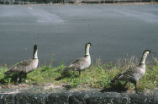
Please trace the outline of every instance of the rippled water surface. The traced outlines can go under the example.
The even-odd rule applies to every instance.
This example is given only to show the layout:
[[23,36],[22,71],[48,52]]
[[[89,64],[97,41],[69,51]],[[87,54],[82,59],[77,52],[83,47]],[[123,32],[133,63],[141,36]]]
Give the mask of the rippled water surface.
[[32,56],[32,48],[34,43],[37,42],[39,46],[39,52],[40,64],[46,64],[53,63],[56,65],[63,63],[68,64],[76,58],[83,56],[84,52],[84,44],[89,41],[92,42],[91,54],[93,61],[100,58],[105,62],[114,61],[120,58],[130,56],[140,56],[140,55],[144,49],[151,49],[158,52],[158,4],[147,4],[143,5],[129,4],[116,4],[105,4],[103,5],[32,5],[15,5],[11,6],[7,5],[1,5],[0,8],[0,65],[7,64],[11,65],[21,60],[33,57]]

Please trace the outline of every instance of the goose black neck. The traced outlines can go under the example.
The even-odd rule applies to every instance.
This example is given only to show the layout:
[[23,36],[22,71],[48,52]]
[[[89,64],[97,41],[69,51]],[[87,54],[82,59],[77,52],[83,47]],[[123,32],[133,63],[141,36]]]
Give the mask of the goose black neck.
[[37,45],[34,45],[33,58],[33,59],[37,59],[38,58],[37,51],[38,53]]

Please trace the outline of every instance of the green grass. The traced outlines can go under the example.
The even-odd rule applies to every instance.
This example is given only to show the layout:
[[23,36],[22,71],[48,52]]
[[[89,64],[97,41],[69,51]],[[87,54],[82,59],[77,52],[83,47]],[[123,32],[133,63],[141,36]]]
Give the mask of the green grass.
[[[122,71],[128,69],[130,66],[135,65],[133,60],[135,60],[136,59],[132,59],[128,60],[122,60],[113,64],[114,63],[105,64],[100,61],[98,61],[89,68],[83,71],[82,72],[80,77],[78,76],[78,72],[76,72],[70,71],[65,74],[68,76],[58,81],[55,80],[55,79],[60,77],[63,69],[65,68],[64,64],[59,65],[58,67],[46,66],[42,66],[38,68],[34,71],[28,74],[27,75],[27,79],[30,85],[31,84],[52,83],[57,85],[62,84],[67,84],[71,86],[71,87],[82,86],[82,85],[85,86],[85,85],[92,88],[97,88],[110,87],[110,82],[113,77]],[[139,81],[137,85],[139,90],[149,89],[153,89],[157,87],[158,87],[158,63],[157,63],[153,65],[148,65],[145,76]],[[7,69],[7,67],[0,67],[0,80],[4,78],[5,77],[4,73]],[[128,89],[133,89],[134,87],[134,85],[129,83],[126,87],[130,88]],[[8,83],[12,83],[10,80],[10,78],[8,78],[4,80]],[[126,63],[125,64],[125,65],[122,64]]]

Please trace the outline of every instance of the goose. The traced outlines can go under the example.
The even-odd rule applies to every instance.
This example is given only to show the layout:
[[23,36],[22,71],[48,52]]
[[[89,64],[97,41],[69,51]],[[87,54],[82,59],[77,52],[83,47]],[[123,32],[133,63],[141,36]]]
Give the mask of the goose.
[[91,48],[91,43],[89,42],[85,44],[85,53],[84,57],[79,58],[74,61],[67,67],[62,71],[64,72],[69,70],[78,71],[79,71],[79,77],[80,75],[82,70],[86,69],[87,68],[91,65],[91,57],[89,52],[90,46]]
[[31,72],[32,71],[38,67],[39,60],[38,57],[38,51],[36,43],[34,46],[33,54],[33,58],[31,59],[26,60],[22,61],[15,65],[10,68],[5,74],[8,75],[13,73],[17,76],[15,76],[15,80],[18,82],[21,82],[23,76],[26,80],[26,77],[27,73]]
[[149,53],[151,53],[151,51],[149,50],[144,50],[143,54],[141,58],[140,63],[136,66],[132,68],[130,68],[122,72],[113,78],[113,80],[111,80],[111,83],[113,83],[118,80],[120,80],[125,81],[124,87],[128,82],[130,82],[134,84],[136,93],[137,93],[137,86],[136,85],[139,80],[145,75],[146,69],[146,59]]

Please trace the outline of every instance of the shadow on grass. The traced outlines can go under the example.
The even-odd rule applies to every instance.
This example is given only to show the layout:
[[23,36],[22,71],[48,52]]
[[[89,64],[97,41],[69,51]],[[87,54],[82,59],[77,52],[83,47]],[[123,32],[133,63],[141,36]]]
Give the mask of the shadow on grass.
[[69,70],[68,72],[63,72],[62,71],[61,76],[58,77],[54,80],[58,81],[61,80],[65,78],[76,78],[80,76],[78,75],[76,75],[74,71],[72,74]]
[[[3,77],[0,81],[0,85],[1,84],[13,83],[16,84],[24,82],[24,81],[26,78],[26,76],[22,74],[18,73],[5,73],[4,79]],[[21,79],[20,81],[17,81],[17,79],[20,75]]]
[[1,84],[13,83],[17,83],[16,82],[15,78],[16,79],[15,75],[5,75],[4,78],[3,77],[0,81],[0,85]]
[[110,87],[105,87],[99,92],[119,92],[120,93],[128,90],[128,88],[124,88],[126,87],[120,83],[115,83],[117,84],[111,84]]
[[69,90],[73,88],[71,85],[63,85],[63,87],[67,90]]

